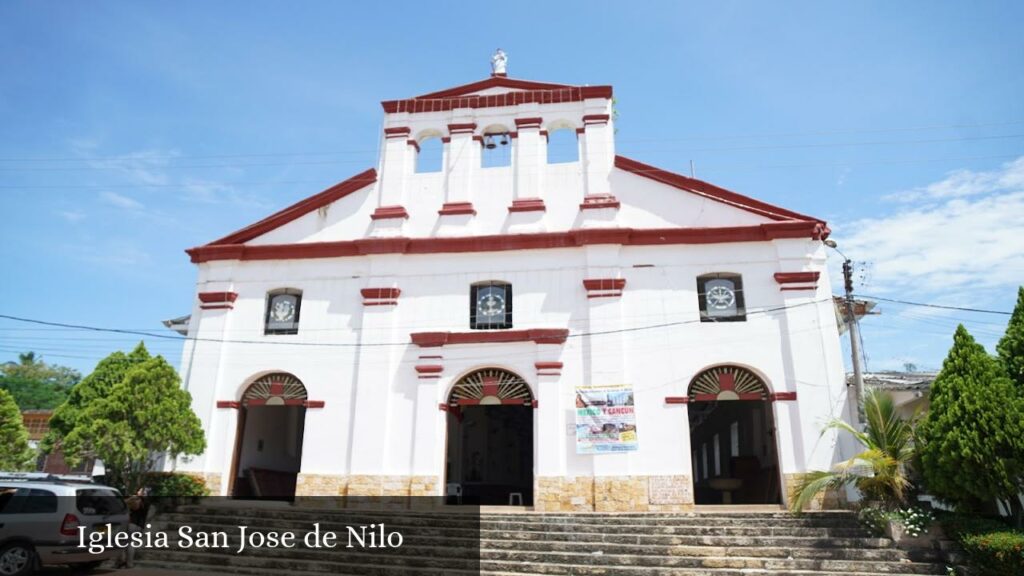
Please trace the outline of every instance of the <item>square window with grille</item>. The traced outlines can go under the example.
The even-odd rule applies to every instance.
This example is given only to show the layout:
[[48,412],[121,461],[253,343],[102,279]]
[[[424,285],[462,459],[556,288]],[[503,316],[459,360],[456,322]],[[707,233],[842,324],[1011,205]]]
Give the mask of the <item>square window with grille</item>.
[[512,328],[512,288],[511,284],[499,282],[488,282],[471,285],[470,304],[470,329],[507,329]]
[[268,294],[265,318],[265,334],[297,334],[298,329],[302,295],[300,291],[292,290],[272,292]]
[[745,307],[742,280],[738,274],[706,274],[697,278],[697,287],[701,322],[709,322],[745,321]]

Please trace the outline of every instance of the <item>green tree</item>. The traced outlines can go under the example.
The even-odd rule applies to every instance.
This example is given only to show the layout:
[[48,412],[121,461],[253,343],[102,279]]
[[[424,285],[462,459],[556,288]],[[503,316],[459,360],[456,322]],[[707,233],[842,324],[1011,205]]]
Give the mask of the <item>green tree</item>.
[[127,354],[120,351],[115,352],[102,359],[88,376],[71,389],[65,402],[56,408],[50,422],[50,429],[42,444],[43,450],[50,452],[61,443],[64,437],[74,429],[78,422],[82,413],[91,402],[108,396],[114,385],[123,381],[131,367],[132,368],[152,358],[144,344],[140,342],[133,351]]
[[866,420],[865,430],[861,432],[845,421],[834,419],[826,425],[825,430],[836,429],[850,433],[865,449],[851,458],[836,465],[830,471],[813,471],[803,475],[796,489],[796,495],[791,507],[794,512],[802,511],[819,493],[840,488],[848,485],[855,485],[867,501],[878,501],[890,507],[901,505],[906,502],[908,492],[913,486],[910,479],[911,465],[914,456],[912,424],[899,416],[891,395],[883,391],[871,390],[865,397],[864,411]]
[[88,403],[78,416],[75,426],[64,436],[62,447],[70,462],[74,463],[87,456],[101,459],[105,465],[109,482],[133,493],[143,486],[147,475],[155,469],[161,458],[201,454],[205,448],[205,440],[200,420],[191,409],[191,395],[180,387],[180,379],[175,369],[159,355],[129,368],[123,379],[110,387],[109,393]]
[[35,458],[35,451],[30,448],[28,441],[28,434],[24,426],[20,411],[11,394],[4,390],[0,389],[0,471],[23,471],[32,469]]
[[930,391],[930,407],[918,430],[918,437],[922,474],[929,493],[964,510],[977,510],[996,501],[1002,502],[1011,510],[1019,525],[1021,518],[1021,508],[1017,495],[1024,490],[1024,396],[1005,374],[995,359],[960,325],[955,332],[953,345]]
[[1014,381],[1020,390],[1024,391],[1024,285],[1018,288],[1018,296],[1016,305],[1010,319],[1005,333],[996,346],[1000,361],[1009,377]]
[[33,352],[19,354],[19,362],[9,362],[0,366],[0,388],[10,392],[21,409],[52,409],[64,402],[70,389],[81,380],[80,372],[68,367],[46,363]]

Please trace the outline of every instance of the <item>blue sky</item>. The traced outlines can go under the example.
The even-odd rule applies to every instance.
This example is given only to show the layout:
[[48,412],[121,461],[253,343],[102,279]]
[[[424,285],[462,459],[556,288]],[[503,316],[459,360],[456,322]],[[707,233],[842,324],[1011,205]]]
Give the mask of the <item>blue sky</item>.
[[[687,172],[692,159],[699,178],[830,221],[841,249],[862,264],[858,292],[900,299],[1009,311],[1024,274],[1024,159],[1024,4],[1017,2],[711,2],[584,2],[444,3],[94,2],[60,3],[8,1],[0,5],[0,188],[3,199],[1,314],[108,327],[162,331],[160,320],[189,312],[196,272],[182,250],[212,240],[375,164],[382,100],[404,97],[481,79],[489,73],[489,56],[498,45],[508,51],[512,77],[580,84],[613,84],[618,101],[618,152],[669,169]],[[863,322],[869,369],[940,366],[956,323],[962,320],[990,350],[1005,326],[1005,317],[881,304],[882,315]],[[26,349],[87,372],[101,356],[134,340],[121,336],[29,327],[0,319],[0,362]],[[178,362],[180,343],[149,340],[150,348]]]

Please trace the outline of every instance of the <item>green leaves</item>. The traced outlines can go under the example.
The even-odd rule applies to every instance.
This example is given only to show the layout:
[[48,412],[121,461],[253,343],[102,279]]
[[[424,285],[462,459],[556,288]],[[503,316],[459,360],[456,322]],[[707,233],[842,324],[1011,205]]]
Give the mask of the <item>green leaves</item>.
[[71,387],[81,380],[81,376],[76,370],[63,366],[47,364],[32,352],[19,354],[19,362],[0,365],[0,388],[10,392],[21,410],[40,409],[51,409],[64,402]]
[[835,429],[851,434],[865,449],[853,457],[837,464],[829,471],[813,471],[804,475],[796,489],[796,494],[791,508],[795,513],[803,510],[820,492],[848,485],[855,485],[866,499],[894,505],[904,503],[908,491],[913,487],[909,477],[913,454],[913,426],[899,416],[892,398],[888,393],[872,390],[866,395],[864,409],[867,422],[863,433],[843,420],[832,420],[824,430]]
[[963,509],[976,509],[983,503],[1013,497],[1024,488],[1024,388],[1017,387],[1006,375],[999,362],[985,351],[961,324],[955,332],[953,346],[943,364],[942,370],[931,387],[929,410],[919,428],[921,467],[929,493]]
[[30,448],[28,441],[28,434],[24,426],[19,408],[12,395],[5,390],[0,389],[0,471],[24,471],[34,469],[35,451]]
[[1018,388],[1024,391],[1024,286],[1018,288],[1018,299],[1005,333],[996,346],[1000,361],[1007,375],[1014,381]]
[[205,450],[205,439],[200,421],[191,408],[191,395],[181,388],[177,371],[160,356],[151,357],[141,344],[128,356],[118,351],[101,361],[94,372],[87,377],[60,411],[60,442],[66,456],[72,462],[86,456],[97,457],[104,462],[110,482],[134,494],[144,483],[146,474],[155,469],[161,457],[175,458],[180,455],[199,455]]

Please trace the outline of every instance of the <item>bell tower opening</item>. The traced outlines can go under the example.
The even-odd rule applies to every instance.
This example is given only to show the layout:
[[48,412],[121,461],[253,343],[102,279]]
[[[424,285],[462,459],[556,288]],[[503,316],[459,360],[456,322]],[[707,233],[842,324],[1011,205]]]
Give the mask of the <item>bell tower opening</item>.
[[527,383],[515,373],[498,369],[482,369],[468,374],[456,383],[449,394],[447,417],[446,494],[449,504],[502,505],[533,506],[533,396]]

